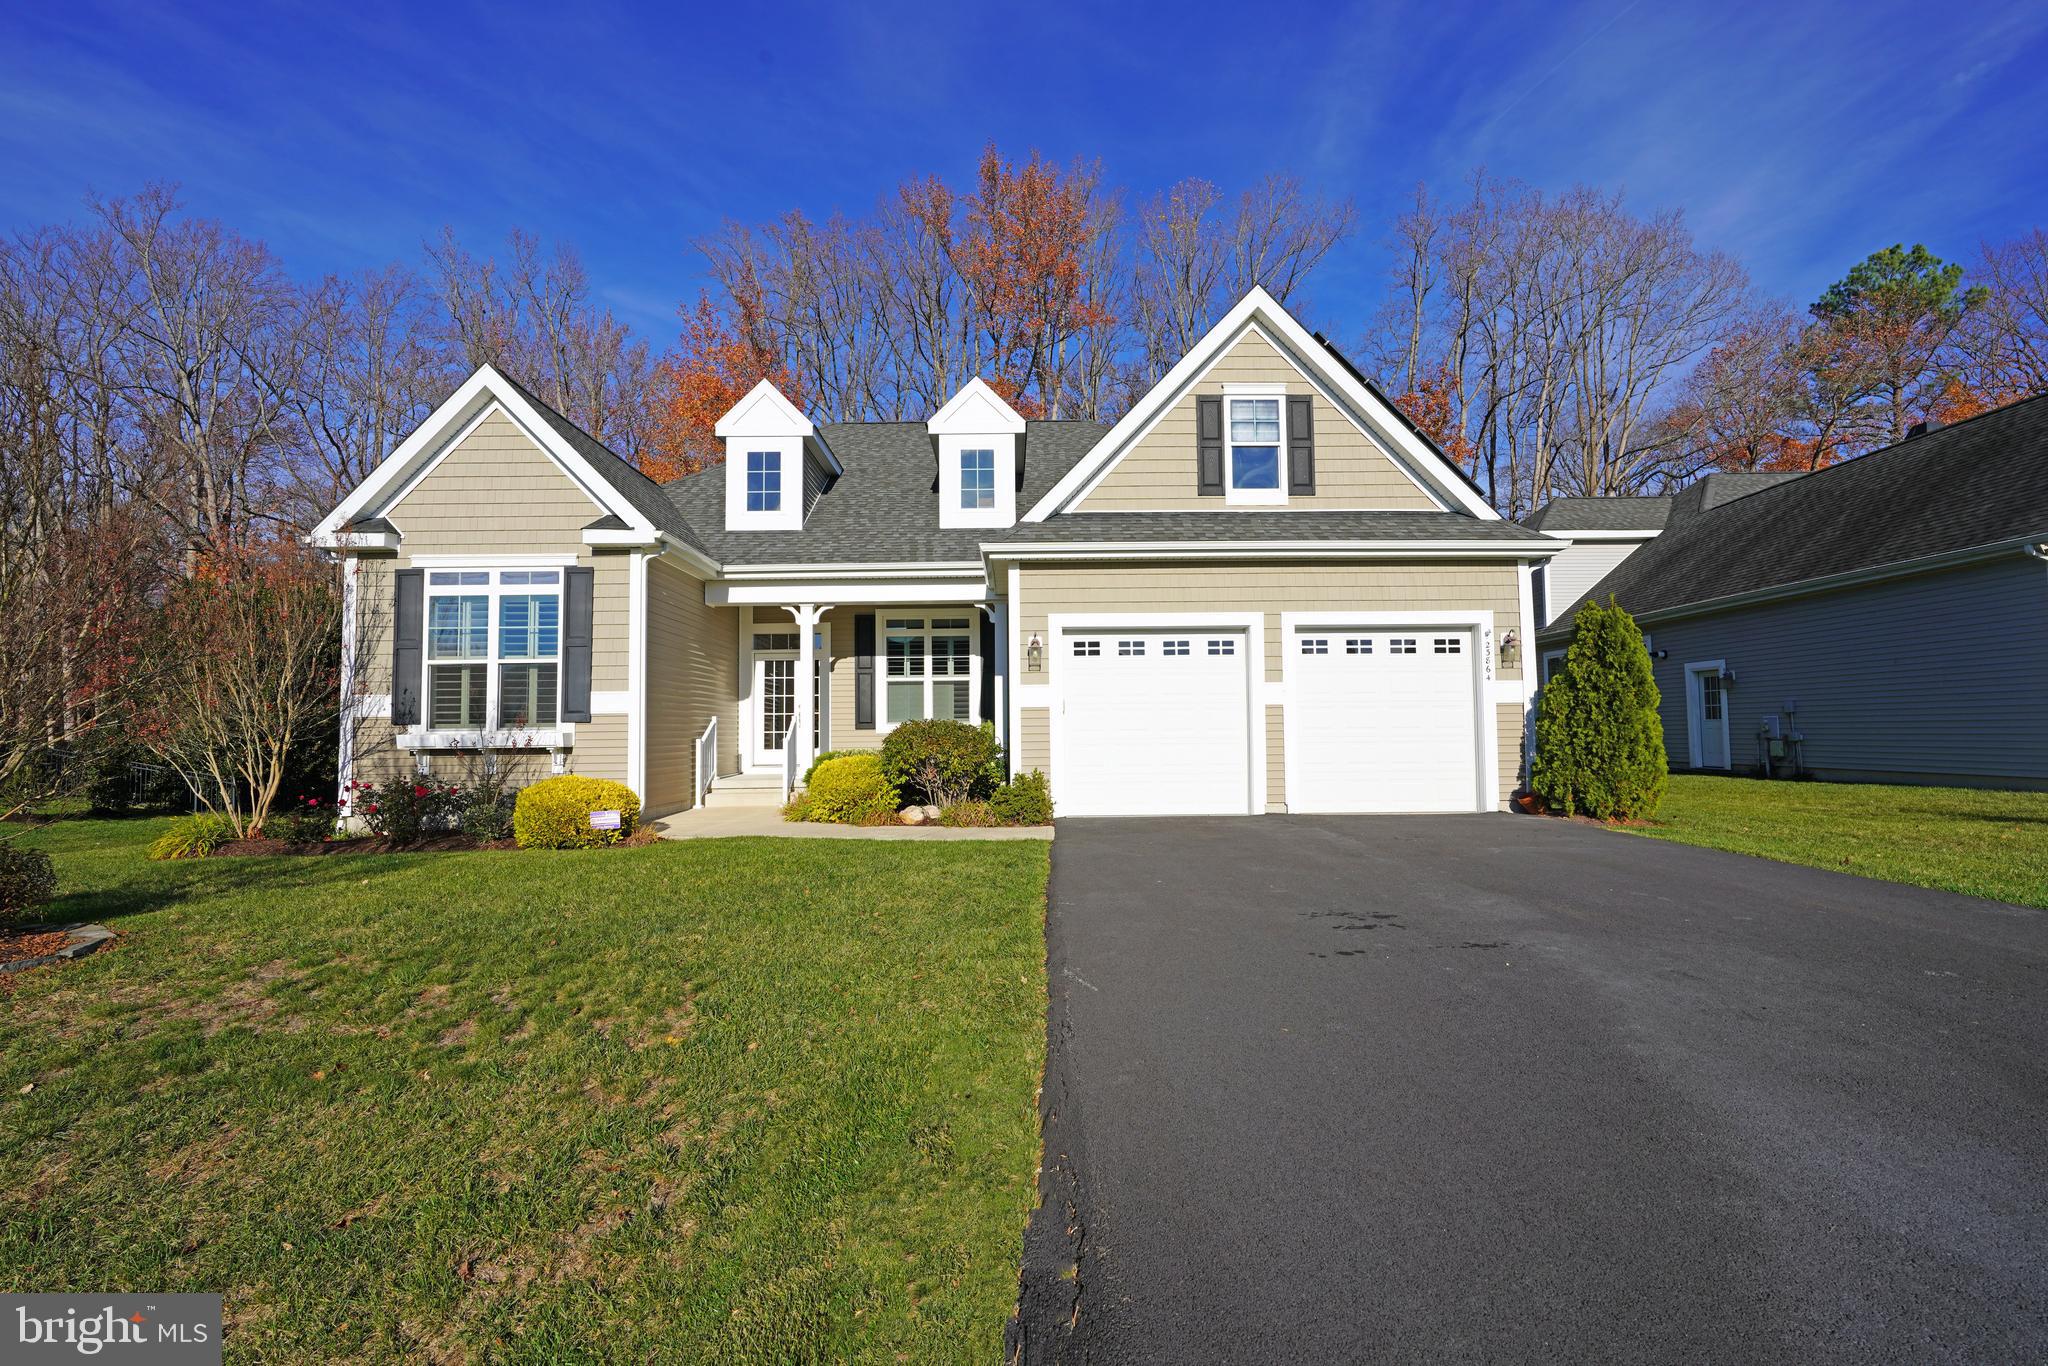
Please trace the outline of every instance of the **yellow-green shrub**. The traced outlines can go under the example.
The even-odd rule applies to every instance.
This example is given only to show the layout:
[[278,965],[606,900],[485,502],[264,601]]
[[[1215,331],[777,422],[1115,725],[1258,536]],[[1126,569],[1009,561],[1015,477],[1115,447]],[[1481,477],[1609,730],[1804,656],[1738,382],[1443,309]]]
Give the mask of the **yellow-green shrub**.
[[[637,827],[640,805],[636,794],[623,783],[591,777],[566,775],[545,779],[522,789],[517,795],[513,819],[514,841],[522,848],[575,848],[616,844],[631,834]],[[589,816],[601,810],[618,810],[621,822],[617,830],[592,829]]]
[[219,846],[236,839],[234,824],[227,815],[216,812],[200,812],[177,820],[150,845],[149,857],[154,860],[169,860],[204,857],[213,853]]
[[898,808],[898,788],[884,775],[879,755],[863,753],[828,760],[817,765],[804,792],[784,812],[789,819],[831,823],[866,824],[892,819]]

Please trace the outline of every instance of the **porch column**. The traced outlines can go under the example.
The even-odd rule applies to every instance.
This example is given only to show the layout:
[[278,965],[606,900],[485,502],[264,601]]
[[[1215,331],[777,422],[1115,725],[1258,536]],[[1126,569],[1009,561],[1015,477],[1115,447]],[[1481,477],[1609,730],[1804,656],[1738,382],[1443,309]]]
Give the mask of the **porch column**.
[[796,686],[796,707],[791,729],[794,733],[785,738],[785,744],[795,744],[798,771],[807,769],[814,758],[813,730],[817,694],[815,637],[819,623],[826,608],[816,604],[802,604],[789,607],[798,629],[799,651]]

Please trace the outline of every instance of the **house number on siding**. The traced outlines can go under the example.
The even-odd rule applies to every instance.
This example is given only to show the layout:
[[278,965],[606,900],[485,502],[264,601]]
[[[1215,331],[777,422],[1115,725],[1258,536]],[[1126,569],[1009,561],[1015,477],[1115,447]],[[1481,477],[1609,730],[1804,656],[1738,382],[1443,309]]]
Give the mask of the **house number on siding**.
[[1484,672],[1483,677],[1490,682],[1495,675],[1493,641],[1493,632],[1491,627],[1485,627],[1482,632],[1482,655]]

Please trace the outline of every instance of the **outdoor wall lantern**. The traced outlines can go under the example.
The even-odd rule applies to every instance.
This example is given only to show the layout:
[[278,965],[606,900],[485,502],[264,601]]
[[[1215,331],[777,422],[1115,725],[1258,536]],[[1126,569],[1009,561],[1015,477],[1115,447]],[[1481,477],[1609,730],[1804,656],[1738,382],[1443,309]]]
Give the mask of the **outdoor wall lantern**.
[[1724,691],[1732,691],[1736,683],[1736,677],[1733,671],[1724,667],[1721,673],[1721,681]]
[[1027,646],[1027,671],[1035,673],[1042,671],[1044,663],[1044,647],[1040,636],[1034,631],[1029,640]]
[[1519,667],[1519,641],[1515,632],[1511,630],[1503,632],[1499,646],[1500,666],[1504,669],[1511,669]]

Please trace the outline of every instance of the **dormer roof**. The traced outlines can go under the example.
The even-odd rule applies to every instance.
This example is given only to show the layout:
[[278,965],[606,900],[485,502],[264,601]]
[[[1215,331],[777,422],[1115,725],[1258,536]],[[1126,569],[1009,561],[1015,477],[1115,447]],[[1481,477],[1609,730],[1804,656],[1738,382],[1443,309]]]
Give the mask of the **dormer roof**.
[[977,376],[968,381],[926,424],[932,435],[984,435],[1003,434],[1022,435],[1026,430],[1026,421],[984,380]]

